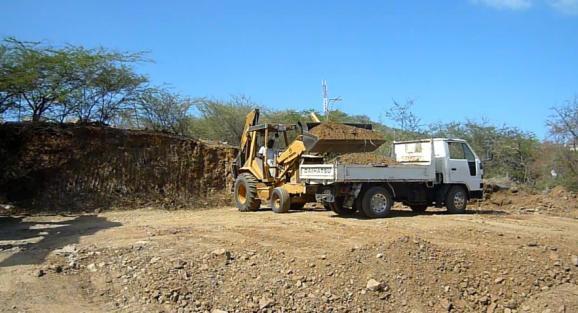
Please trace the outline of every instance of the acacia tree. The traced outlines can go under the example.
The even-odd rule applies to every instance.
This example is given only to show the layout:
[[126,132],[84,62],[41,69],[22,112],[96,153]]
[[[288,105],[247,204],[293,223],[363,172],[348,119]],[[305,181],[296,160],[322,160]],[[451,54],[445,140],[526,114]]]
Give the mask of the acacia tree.
[[68,50],[73,61],[73,70],[71,74],[71,90],[67,97],[63,106],[63,115],[73,114],[80,122],[98,121],[106,124],[139,99],[140,94],[145,88],[148,79],[144,76],[136,73],[132,68],[132,63],[143,61],[141,53],[131,54],[112,52],[102,49],[87,49],[80,47],[73,47]]
[[33,42],[22,42],[12,38],[7,38],[2,45],[2,59],[0,73],[0,92],[4,109],[16,108],[23,109],[30,114],[31,120],[40,121],[52,107],[58,105],[67,95],[68,91],[67,78],[70,68],[69,56],[63,51],[56,51]]
[[124,53],[114,52],[103,49],[87,49],[82,47],[70,46],[56,48],[32,42],[24,42],[8,37],[0,47],[0,112],[17,109],[19,112],[23,111],[30,115],[32,121],[47,120],[56,120],[61,122],[72,116],[83,122],[91,121],[108,122],[116,116],[138,97],[139,93],[147,83],[147,78],[136,73],[131,66],[135,63],[143,60],[142,53]]
[[573,99],[568,101],[563,105],[552,108],[553,113],[547,121],[547,125],[551,136],[556,144],[557,150],[550,166],[556,174],[558,182],[571,189],[578,190],[578,100],[578,96]]
[[141,125],[152,130],[169,132],[181,135],[189,135],[190,131],[189,124],[190,120],[189,111],[193,105],[190,99],[161,88],[150,88],[141,93],[137,101],[137,119]]

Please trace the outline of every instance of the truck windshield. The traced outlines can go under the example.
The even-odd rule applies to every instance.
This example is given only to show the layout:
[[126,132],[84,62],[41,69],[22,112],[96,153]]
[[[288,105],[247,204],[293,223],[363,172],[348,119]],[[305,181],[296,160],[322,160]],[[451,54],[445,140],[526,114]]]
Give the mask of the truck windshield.
[[473,153],[469,147],[464,143],[458,142],[448,142],[448,145],[451,159],[459,159],[471,161],[475,161],[475,157]]

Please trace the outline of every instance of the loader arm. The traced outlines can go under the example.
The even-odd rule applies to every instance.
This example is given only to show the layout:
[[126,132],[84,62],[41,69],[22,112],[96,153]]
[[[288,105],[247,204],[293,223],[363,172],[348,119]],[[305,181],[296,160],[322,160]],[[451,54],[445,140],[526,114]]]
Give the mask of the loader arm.
[[244,125],[243,131],[241,135],[238,154],[233,163],[232,169],[233,177],[236,178],[239,173],[240,168],[243,167],[248,157],[251,143],[249,140],[250,137],[249,128],[257,124],[259,119],[259,109],[255,109],[247,114]]

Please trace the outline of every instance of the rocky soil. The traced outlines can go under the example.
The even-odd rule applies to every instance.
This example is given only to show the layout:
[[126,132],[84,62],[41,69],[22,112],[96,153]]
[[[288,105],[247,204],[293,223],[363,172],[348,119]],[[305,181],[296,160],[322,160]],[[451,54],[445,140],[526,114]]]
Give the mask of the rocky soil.
[[0,302],[5,304],[0,311],[55,312],[91,311],[98,312],[479,312],[578,312],[578,219],[545,210],[528,212],[504,206],[497,207],[480,204],[463,215],[450,215],[438,209],[431,209],[422,215],[397,205],[391,218],[370,220],[359,217],[343,218],[326,211],[312,209],[277,215],[267,210],[243,214],[232,208],[197,211],[173,211],[147,210],[108,212],[93,216],[70,217],[46,216],[29,217],[0,225]]

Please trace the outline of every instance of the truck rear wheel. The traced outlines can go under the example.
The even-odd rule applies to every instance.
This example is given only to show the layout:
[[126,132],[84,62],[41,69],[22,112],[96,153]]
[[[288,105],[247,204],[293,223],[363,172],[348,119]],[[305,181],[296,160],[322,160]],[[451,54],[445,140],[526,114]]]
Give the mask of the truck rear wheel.
[[253,211],[257,210],[260,206],[261,202],[257,195],[257,182],[256,178],[252,175],[248,173],[242,173],[237,176],[234,186],[234,197],[235,203],[239,211],[245,212],[249,211]]
[[447,195],[446,202],[447,212],[454,214],[461,214],[465,212],[467,204],[468,199],[466,189],[461,186],[453,186],[450,190]]
[[390,193],[386,188],[379,186],[373,186],[366,191],[363,196],[361,205],[363,213],[368,217],[373,218],[379,218],[386,217],[390,212],[393,203],[393,199]]
[[285,189],[278,187],[273,190],[273,191],[271,195],[270,202],[271,207],[274,212],[277,213],[287,213],[289,210],[291,205],[290,201],[290,197],[288,193]]

